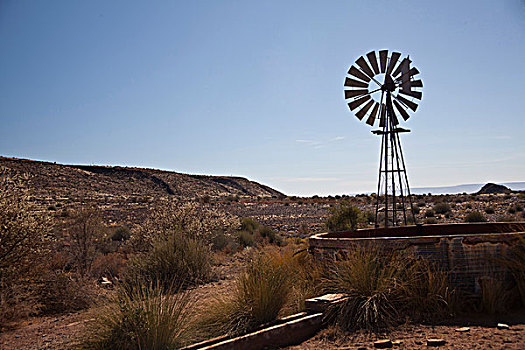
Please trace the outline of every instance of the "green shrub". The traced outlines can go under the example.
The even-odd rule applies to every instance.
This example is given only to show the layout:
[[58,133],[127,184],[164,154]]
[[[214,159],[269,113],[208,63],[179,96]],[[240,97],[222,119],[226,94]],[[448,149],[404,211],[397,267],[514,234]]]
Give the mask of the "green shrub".
[[125,226],[121,226],[116,229],[111,236],[111,240],[114,241],[124,241],[128,240],[131,236],[131,232],[129,228]]
[[83,337],[82,348],[91,349],[120,349],[124,350],[147,349],[178,349],[187,343],[191,338],[191,330],[189,326],[189,311],[192,305],[187,294],[183,293],[170,293],[166,295],[163,287],[157,287],[138,285],[130,290],[120,289],[113,302],[101,308],[96,309],[93,322],[89,323]]
[[425,212],[425,217],[427,218],[434,217],[435,215],[433,210],[431,209],[427,209]]
[[252,218],[246,217],[244,217],[240,219],[240,230],[249,232],[253,234],[257,231],[260,225],[257,221]]
[[198,284],[208,281],[211,276],[211,270],[209,250],[200,240],[191,238],[181,233],[174,233],[165,238],[160,238],[155,241],[152,249],[147,252],[139,254],[130,259],[128,268],[125,274],[125,280],[128,286],[132,286],[137,284],[154,285],[158,285],[165,288],[180,288]]
[[515,214],[516,212],[516,211],[515,207],[509,207],[508,209],[508,213],[511,214]]
[[465,222],[485,222],[486,220],[486,219],[483,215],[483,214],[478,211],[472,211],[465,216]]
[[489,214],[493,214],[495,213],[495,209],[492,207],[489,206],[485,208],[485,213]]
[[254,236],[252,232],[246,231],[243,230],[238,233],[238,238],[239,244],[243,247],[247,247],[254,246],[255,244]]
[[435,204],[433,208],[435,213],[440,214],[445,214],[451,211],[450,207],[451,206],[447,203],[442,202],[444,203],[439,203]]
[[330,232],[353,231],[357,229],[359,224],[365,220],[361,212],[357,207],[352,205],[349,201],[342,201],[339,205],[334,208],[330,208],[331,214],[325,223],[326,227]]
[[434,217],[429,217],[424,220],[424,224],[437,224],[438,222],[436,218]]

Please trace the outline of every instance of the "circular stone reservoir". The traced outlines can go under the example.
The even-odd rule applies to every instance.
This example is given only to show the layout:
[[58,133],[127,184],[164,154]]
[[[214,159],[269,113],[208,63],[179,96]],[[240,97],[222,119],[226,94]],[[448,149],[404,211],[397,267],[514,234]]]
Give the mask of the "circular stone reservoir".
[[427,259],[436,263],[444,270],[450,272],[450,281],[461,289],[477,293],[480,289],[480,281],[484,278],[496,278],[501,281],[509,278],[508,272],[500,261],[504,257],[509,253],[509,248],[518,243],[520,238],[525,236],[525,222],[499,222],[495,223],[462,223],[427,225],[403,226],[388,228],[362,229],[356,231],[318,234],[309,238],[309,250],[318,260],[334,259],[338,253],[349,253],[358,246],[372,245],[380,249],[408,252]]

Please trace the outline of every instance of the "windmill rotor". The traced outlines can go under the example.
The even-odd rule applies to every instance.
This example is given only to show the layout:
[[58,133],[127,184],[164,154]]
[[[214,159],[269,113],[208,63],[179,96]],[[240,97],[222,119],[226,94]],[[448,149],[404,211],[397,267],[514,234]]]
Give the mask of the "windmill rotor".
[[377,52],[371,51],[357,59],[353,65],[348,70],[344,85],[344,96],[350,109],[359,120],[363,120],[372,127],[379,119],[379,126],[382,127],[381,119],[387,109],[385,95],[388,91],[392,97],[393,108],[391,110],[396,126],[399,122],[398,115],[405,121],[411,117],[409,111],[415,112],[422,97],[422,92],[418,90],[423,87],[422,81],[416,77],[421,72],[415,67],[411,67],[412,62],[409,57],[402,57],[401,53],[381,50]]
[[401,218],[406,226],[408,221],[405,207],[410,205],[413,223],[416,222],[399,134],[410,130],[399,127],[400,121],[406,121],[417,111],[422,95],[423,82],[416,76],[421,72],[415,67],[411,66],[412,62],[409,56],[403,57],[401,53],[384,50],[377,51],[371,51],[357,59],[347,72],[344,84],[344,95],[348,108],[360,120],[371,126],[379,121],[380,130],[373,130],[374,134],[381,136],[381,149],[378,184],[376,196],[376,227],[379,227],[379,211],[384,215],[384,226],[397,225]]

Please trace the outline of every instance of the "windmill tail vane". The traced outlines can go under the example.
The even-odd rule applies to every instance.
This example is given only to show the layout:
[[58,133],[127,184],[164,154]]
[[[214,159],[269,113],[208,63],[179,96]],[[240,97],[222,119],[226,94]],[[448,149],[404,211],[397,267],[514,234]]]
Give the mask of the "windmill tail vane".
[[401,146],[399,134],[411,131],[400,126],[400,117],[406,122],[410,117],[409,110],[416,112],[419,102],[422,98],[422,81],[415,77],[420,73],[416,67],[411,67],[412,62],[408,56],[403,58],[401,53],[384,50],[379,50],[377,56],[375,51],[371,51],[364,56],[360,56],[350,68],[347,73],[344,84],[344,95],[350,110],[360,120],[364,120],[367,125],[374,126],[379,119],[379,129],[371,132],[381,137],[380,160],[376,199],[375,221],[376,227],[382,224],[386,227],[416,222],[405,162]]

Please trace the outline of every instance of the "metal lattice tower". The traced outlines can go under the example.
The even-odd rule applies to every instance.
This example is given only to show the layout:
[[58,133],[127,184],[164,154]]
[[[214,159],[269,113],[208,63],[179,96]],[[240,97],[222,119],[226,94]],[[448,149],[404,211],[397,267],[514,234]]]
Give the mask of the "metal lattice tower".
[[[409,219],[416,223],[407,174],[399,134],[411,131],[400,127],[395,110],[406,121],[410,116],[406,109],[411,109],[414,113],[419,105],[413,100],[421,100],[422,92],[414,89],[423,87],[422,81],[413,79],[420,72],[414,67],[410,68],[411,60],[407,57],[400,60],[401,54],[393,51],[389,57],[388,50],[380,50],[379,55],[379,63],[375,51],[370,52],[366,55],[368,62],[362,55],[349,70],[344,84],[345,88],[345,99],[349,100],[348,105],[351,111],[355,111],[356,117],[362,121],[366,115],[366,123],[372,126],[379,119],[379,130],[371,131],[375,134],[381,136],[381,142],[379,176],[377,188],[375,221],[377,228],[382,222],[385,227],[407,224]],[[369,89],[372,82],[377,85],[374,89]],[[383,213],[384,218],[380,218],[379,213]]]

